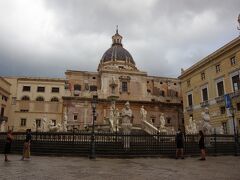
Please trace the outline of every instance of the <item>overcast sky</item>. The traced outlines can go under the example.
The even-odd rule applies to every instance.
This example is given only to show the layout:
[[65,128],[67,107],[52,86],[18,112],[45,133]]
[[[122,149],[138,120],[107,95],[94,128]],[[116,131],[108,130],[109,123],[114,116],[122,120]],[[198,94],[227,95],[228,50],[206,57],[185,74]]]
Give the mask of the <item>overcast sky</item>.
[[103,54],[111,45],[111,38],[115,31],[116,25],[119,25],[119,32],[123,37],[123,46],[132,54],[137,66],[140,70],[145,71],[150,75],[176,77],[180,75],[181,68],[185,69],[238,36],[237,25],[237,17],[240,12],[240,0],[128,0],[19,0],[0,0],[0,75],[8,76],[18,75],[52,77],[64,77],[64,71],[69,70],[96,71],[98,64]]

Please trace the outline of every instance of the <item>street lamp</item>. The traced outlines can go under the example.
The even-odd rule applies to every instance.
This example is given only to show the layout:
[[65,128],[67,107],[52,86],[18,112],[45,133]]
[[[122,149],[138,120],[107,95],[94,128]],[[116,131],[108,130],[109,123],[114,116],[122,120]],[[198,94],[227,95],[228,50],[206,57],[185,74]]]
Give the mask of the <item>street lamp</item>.
[[90,159],[94,159],[96,158],[95,149],[95,128],[96,114],[96,110],[97,98],[98,98],[97,96],[93,96],[92,103],[91,101],[92,111],[92,126],[91,141],[91,151],[89,159],[90,157]]

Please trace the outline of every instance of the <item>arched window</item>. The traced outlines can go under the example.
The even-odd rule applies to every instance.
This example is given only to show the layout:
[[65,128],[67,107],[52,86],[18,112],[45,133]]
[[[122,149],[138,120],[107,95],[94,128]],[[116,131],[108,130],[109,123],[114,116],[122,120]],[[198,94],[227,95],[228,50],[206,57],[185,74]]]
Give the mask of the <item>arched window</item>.
[[20,99],[24,101],[29,101],[30,100],[29,96],[24,96]]
[[44,101],[44,98],[41,96],[40,96],[36,98],[36,101]]
[[59,99],[57,97],[53,97],[52,99],[51,97],[51,102],[59,102]]

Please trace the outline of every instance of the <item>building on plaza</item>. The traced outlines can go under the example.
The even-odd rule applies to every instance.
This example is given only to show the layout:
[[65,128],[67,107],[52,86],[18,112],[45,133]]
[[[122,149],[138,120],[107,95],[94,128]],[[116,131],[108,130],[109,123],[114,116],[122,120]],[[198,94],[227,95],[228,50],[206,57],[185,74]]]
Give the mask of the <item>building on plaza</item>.
[[238,37],[233,40],[211,54],[201,60],[186,70],[182,70],[182,74],[178,77],[181,81],[181,85],[183,100],[183,104],[184,118],[187,124],[191,115],[197,121],[201,120],[201,113],[207,106],[209,109],[211,119],[211,123],[213,127],[218,127],[222,125],[225,133],[233,133],[233,121],[230,113],[226,111],[224,99],[224,95],[229,94],[232,100],[233,107],[235,110],[234,116],[235,114],[236,125],[239,129],[240,119],[240,84],[239,80],[240,74],[240,37]]
[[10,109],[10,88],[11,84],[7,81],[4,78],[0,77],[0,124],[2,124],[3,120],[7,129],[8,124],[8,120]]
[[183,117],[182,116],[182,102],[180,86],[180,81],[176,78],[150,76],[145,72],[139,70],[132,56],[122,45],[122,37],[117,30],[115,35],[112,38],[112,45],[103,55],[98,66],[97,72],[76,71],[70,70],[66,71],[66,80],[68,83],[68,89],[70,96],[63,96],[64,110],[67,115],[69,124],[79,129],[83,129],[92,124],[92,118],[91,101],[93,96],[98,96],[97,115],[97,125],[106,124],[106,118],[109,117],[110,103],[111,96],[117,97],[116,106],[120,112],[126,102],[128,100],[133,111],[133,124],[137,126],[137,125],[141,124],[140,119],[140,109],[143,104],[147,112],[147,120],[153,123],[156,127],[159,126],[160,115],[163,113],[166,120],[166,126],[172,126],[176,129],[182,126]]
[[11,91],[10,89],[11,94],[10,98],[11,102],[10,108],[9,121],[8,128],[17,131],[24,131],[30,127],[33,131],[37,130],[34,128],[40,127],[43,119],[51,121],[55,124],[62,122],[63,114],[62,115],[63,109],[62,103],[63,105],[62,97],[66,95],[65,92],[65,79],[45,78],[21,77],[4,77],[11,85]]
[[147,112],[147,120],[157,127],[159,126],[160,116],[163,112],[166,122],[166,126],[176,129],[183,126],[182,101],[180,85],[180,81],[176,78],[150,76],[145,72],[139,70],[132,56],[127,50],[123,48],[122,41],[122,36],[117,32],[112,38],[112,45],[103,55],[101,59],[96,72],[92,72],[69,70],[65,71],[66,79],[45,78],[23,77],[4,77],[11,85],[11,89],[9,94],[11,103],[8,128],[18,131],[23,131],[28,128],[34,129],[40,127],[44,120],[52,121],[55,124],[62,123],[65,118],[68,123],[68,129],[84,129],[92,125],[92,111],[91,102],[94,97],[98,97],[97,114],[97,120],[96,124],[100,126],[107,123],[106,120],[110,115],[111,97],[116,97],[116,106],[120,112],[128,100],[134,115],[132,120],[133,124],[137,126],[141,124],[140,119],[140,109],[143,105]]

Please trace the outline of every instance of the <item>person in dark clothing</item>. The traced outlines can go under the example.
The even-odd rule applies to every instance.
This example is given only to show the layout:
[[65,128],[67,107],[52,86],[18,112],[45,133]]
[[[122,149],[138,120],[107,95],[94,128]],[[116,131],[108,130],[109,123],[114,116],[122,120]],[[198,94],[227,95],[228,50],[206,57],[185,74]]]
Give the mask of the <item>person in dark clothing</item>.
[[23,155],[21,159],[21,160],[30,159],[30,144],[32,137],[31,133],[31,129],[27,129],[26,132],[26,137],[23,147]]
[[179,157],[179,153],[181,157],[183,159],[184,159],[183,152],[183,148],[184,140],[183,133],[182,133],[180,128],[179,128],[176,134],[175,140],[176,142],[176,148],[177,146],[176,151],[176,159],[180,158]]
[[205,156],[206,156],[205,150],[205,146],[204,135],[202,131],[200,129],[199,133],[200,137],[199,142],[199,147],[201,154],[201,158],[198,160],[206,160]]
[[9,161],[8,158],[8,154],[9,154],[11,150],[11,146],[13,139],[12,132],[10,129],[7,134],[7,136],[4,150],[5,160],[6,162]]

